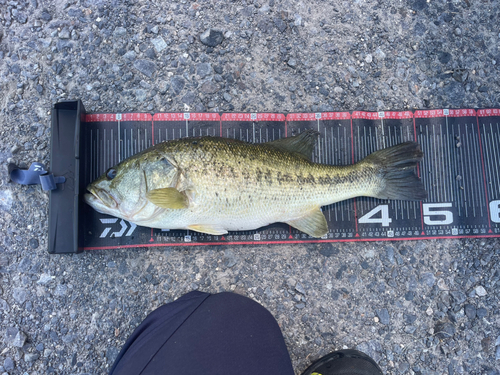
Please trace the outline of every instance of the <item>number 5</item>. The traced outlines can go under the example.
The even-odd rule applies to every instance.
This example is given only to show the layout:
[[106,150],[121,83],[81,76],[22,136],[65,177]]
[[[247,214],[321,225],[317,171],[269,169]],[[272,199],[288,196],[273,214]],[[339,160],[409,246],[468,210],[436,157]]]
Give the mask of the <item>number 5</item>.
[[[424,223],[427,225],[442,225],[451,224],[453,221],[453,212],[446,210],[434,210],[441,208],[452,207],[452,203],[424,203],[423,206]],[[440,219],[432,219],[433,216],[444,216],[444,219],[438,220]]]

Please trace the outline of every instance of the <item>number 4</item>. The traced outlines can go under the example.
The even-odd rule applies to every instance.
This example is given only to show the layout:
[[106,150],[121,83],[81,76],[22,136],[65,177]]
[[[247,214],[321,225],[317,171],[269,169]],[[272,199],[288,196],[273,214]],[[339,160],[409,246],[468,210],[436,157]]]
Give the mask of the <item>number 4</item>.
[[[386,228],[392,221],[389,215],[388,205],[379,205],[370,211],[366,214],[359,218],[358,223],[368,224],[379,223]],[[373,217],[379,212],[380,212],[380,217]]]

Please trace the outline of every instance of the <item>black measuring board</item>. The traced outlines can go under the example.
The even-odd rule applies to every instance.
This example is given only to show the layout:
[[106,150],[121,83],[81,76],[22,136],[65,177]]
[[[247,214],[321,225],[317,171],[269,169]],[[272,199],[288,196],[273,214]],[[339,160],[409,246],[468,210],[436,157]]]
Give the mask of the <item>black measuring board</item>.
[[360,197],[322,207],[329,226],[329,233],[321,239],[313,238],[283,223],[277,223],[252,231],[231,232],[224,236],[214,236],[183,230],[154,229],[135,226],[127,221],[98,213],[81,201],[79,214],[80,230],[79,250],[131,247],[189,245],[318,242],[500,236],[500,114],[499,110],[450,109],[392,112],[337,112],[280,114],[275,113],[158,113],[153,115],[141,113],[111,114],[86,114],[81,124],[82,164],[80,191],[85,191],[85,186],[118,162],[156,143],[189,136],[221,136],[256,143],[261,143],[298,134],[308,129],[314,129],[320,133],[313,155],[313,161],[327,164],[350,165],[377,150],[407,141],[417,141],[426,155],[415,172],[421,177],[429,196],[424,202],[394,201]]

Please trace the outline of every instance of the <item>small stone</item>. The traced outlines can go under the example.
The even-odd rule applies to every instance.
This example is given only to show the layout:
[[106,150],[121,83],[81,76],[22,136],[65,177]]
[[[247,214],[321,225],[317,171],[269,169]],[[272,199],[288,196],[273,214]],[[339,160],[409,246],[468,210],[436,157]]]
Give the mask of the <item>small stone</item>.
[[388,325],[390,321],[390,317],[387,309],[385,308],[381,308],[383,309],[378,309],[376,310],[376,314],[380,320],[380,323],[386,325]]
[[113,36],[116,37],[121,37],[126,35],[127,33],[127,32],[126,28],[122,27],[116,27],[114,31],[113,32]]
[[219,90],[219,86],[214,83],[213,81],[209,80],[207,81],[206,81],[201,85],[200,90],[203,93],[207,94],[211,94],[215,93]]
[[44,285],[48,283],[54,279],[55,279],[55,276],[51,276],[47,274],[43,273],[40,276],[39,281],[38,279],[37,284],[39,284]]
[[70,33],[68,29],[67,28],[64,28],[58,33],[58,37],[61,39],[69,39],[70,37]]
[[496,349],[495,354],[495,358],[497,361],[500,360],[500,346],[497,346]]
[[154,47],[158,53],[159,53],[165,49],[167,48],[167,44],[164,39],[160,36],[158,37],[151,40],[151,41]]
[[158,34],[159,33],[159,29],[158,25],[156,25],[151,28],[151,32],[154,34]]
[[283,21],[281,17],[275,17],[273,20],[274,23],[277,29],[282,33],[286,30],[287,26],[287,24]]
[[208,46],[211,47],[215,47],[220,44],[221,44],[224,38],[222,31],[214,29],[209,29],[200,35],[200,40],[203,44]]
[[18,264],[17,268],[19,272],[23,273],[27,273],[31,267],[32,266],[32,262],[30,258],[28,257],[23,257],[19,263]]
[[26,289],[22,288],[15,288],[13,291],[13,297],[17,303],[22,304],[26,301],[27,296],[27,292]]
[[196,95],[192,92],[188,92],[181,98],[181,102],[187,105],[188,106],[192,106],[194,103],[196,99]]
[[16,11],[16,14],[13,14],[13,18],[18,22],[22,24],[25,24],[27,22],[28,18],[28,17],[25,13]]
[[134,62],[134,67],[143,74],[150,78],[152,77],[156,70],[157,69],[156,64],[148,60],[144,60],[142,59]]
[[375,51],[375,56],[378,60],[382,60],[385,59],[386,55],[380,48],[377,48]]
[[404,314],[404,318],[406,323],[411,325],[412,324],[416,321],[417,317],[416,315],[412,314]]
[[206,77],[211,74],[212,74],[212,68],[210,63],[198,63],[196,67],[196,74],[202,79]]
[[184,78],[180,76],[173,76],[170,82],[170,91],[174,96],[179,94],[182,90],[184,88],[185,82]]
[[459,291],[451,291],[450,293],[457,304],[461,304],[465,302],[467,298],[467,297],[463,292]]
[[[437,285],[439,289],[444,290],[448,290],[448,287],[445,282],[444,279],[440,278],[441,279],[438,279]],[[453,295],[453,292],[452,293]]]
[[298,26],[297,27],[302,25],[302,17],[298,14],[294,14],[294,26]]
[[124,58],[128,60],[135,60],[136,56],[136,55],[135,51],[132,50],[127,52],[123,55],[123,59]]
[[3,366],[5,371],[13,371],[15,367],[14,361],[9,357],[7,357],[4,361],[4,362]]
[[305,306],[305,304],[303,303],[298,303],[297,305],[296,303],[296,308],[299,309],[303,309]]
[[146,100],[147,96],[147,92],[145,90],[141,89],[137,89],[136,91],[135,89],[135,96],[138,102],[144,102]]
[[68,288],[66,284],[58,284],[55,289],[53,294],[59,297],[63,297],[67,294]]
[[475,306],[470,304],[466,304],[464,307],[465,313],[470,320],[473,320],[476,316],[476,308]]
[[446,64],[450,61],[452,56],[451,55],[450,53],[442,51],[438,53],[438,59],[442,64]]
[[287,279],[287,284],[289,288],[294,288],[297,283],[297,281],[292,277],[291,277]]
[[46,22],[48,22],[52,20],[52,16],[51,15],[48,11],[47,9],[43,9],[41,15],[41,19],[45,21]]
[[305,295],[306,293],[304,288],[300,282],[297,282],[296,286],[295,284],[295,290],[299,293]]
[[227,102],[231,102],[232,98],[230,94],[226,92],[223,94],[224,100],[226,100]]
[[290,58],[287,63],[290,67],[295,68],[297,64],[297,63],[296,59],[292,58]]
[[369,64],[373,61],[373,56],[371,54],[367,54],[365,58],[365,62]]
[[39,358],[39,353],[26,353],[24,356],[24,360],[27,362],[33,362]]
[[480,319],[481,319],[487,316],[487,309],[485,308],[479,308],[476,310],[476,314],[479,320]]
[[456,29],[455,27],[454,33],[456,36],[460,36],[462,34],[462,30],[458,27]]
[[259,8],[259,12],[262,13],[267,13],[270,9],[269,5],[267,4],[265,4]]
[[434,332],[435,332],[437,337],[441,339],[446,339],[451,338],[455,334],[456,330],[454,326],[451,322],[437,322],[434,328]]
[[157,58],[157,56],[154,49],[152,48],[148,48],[145,52],[146,57],[150,58],[148,59],[153,59],[153,60]]
[[10,327],[6,329],[5,338],[6,343],[19,348],[23,347],[26,341],[27,337],[25,333],[14,327]]
[[477,296],[481,296],[479,297],[486,296],[487,294],[487,293],[484,287],[482,286],[477,286],[475,290]]
[[18,329],[14,327],[7,327],[5,333],[5,342],[8,344],[12,344],[16,336],[19,332],[19,329]]
[[405,300],[407,301],[411,301],[413,300],[415,295],[413,291],[408,291],[405,295]]
[[118,349],[116,347],[112,346],[106,349],[106,356],[107,362],[109,365],[113,364],[115,360],[119,353]]
[[335,94],[342,94],[344,90],[341,87],[337,86],[333,88],[333,90]]

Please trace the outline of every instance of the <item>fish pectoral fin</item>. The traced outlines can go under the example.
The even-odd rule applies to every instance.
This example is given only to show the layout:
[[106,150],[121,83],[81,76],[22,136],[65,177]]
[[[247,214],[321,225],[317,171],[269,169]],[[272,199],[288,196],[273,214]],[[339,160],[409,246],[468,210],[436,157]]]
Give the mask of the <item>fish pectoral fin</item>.
[[150,202],[159,207],[170,209],[180,209],[187,208],[189,203],[186,194],[183,193],[174,188],[162,188],[160,189],[155,189],[147,192],[146,197]]
[[319,207],[299,218],[285,222],[295,228],[313,237],[319,238],[325,235],[328,231],[328,226],[324,215]]
[[226,234],[229,232],[228,231],[221,227],[216,225],[206,224],[196,224],[192,225],[189,225],[188,228],[195,231],[212,235],[221,235]]
[[289,152],[293,153],[300,157],[310,161],[312,160],[312,152],[314,148],[316,142],[317,136],[320,134],[316,131],[312,130],[306,130],[298,135],[286,138],[282,138],[277,140],[265,143],[265,145],[274,147],[282,151]]

